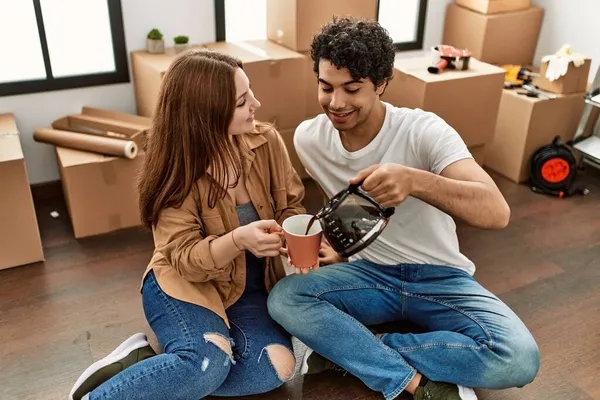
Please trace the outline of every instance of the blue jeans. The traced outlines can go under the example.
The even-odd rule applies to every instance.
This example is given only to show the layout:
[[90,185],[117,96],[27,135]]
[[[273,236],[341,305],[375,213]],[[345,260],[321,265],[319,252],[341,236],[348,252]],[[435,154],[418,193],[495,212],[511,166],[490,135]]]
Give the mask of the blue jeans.
[[[164,352],[135,364],[109,380],[90,393],[90,399],[121,399],[125,400],[150,399],[174,399],[196,400],[209,395],[218,396],[242,396],[267,392],[281,386],[282,382],[270,361],[265,348],[270,345],[278,344],[284,346],[293,353],[290,335],[270,318],[267,311],[267,293],[263,290],[246,290],[240,299],[226,311],[232,327],[229,331],[223,320],[214,313],[202,307],[171,298],[161,290],[151,271],[143,284],[143,304],[146,317]],[[214,333],[224,337],[233,344],[233,360],[215,344],[204,339],[204,335]]]
[[[521,387],[531,382],[537,374],[540,362],[539,350],[531,334],[521,320],[499,299],[480,285],[467,273],[456,268],[430,265],[404,265],[386,266],[362,261],[325,266],[307,275],[291,275],[280,281],[269,295],[268,307],[271,316],[289,332],[315,351],[343,368],[360,379],[373,390],[381,392],[388,400],[397,397],[415,376],[417,371],[434,381],[448,382],[474,388],[496,388]],[[389,333],[379,338],[366,327],[390,322],[404,319],[421,328],[427,333],[413,334]]]

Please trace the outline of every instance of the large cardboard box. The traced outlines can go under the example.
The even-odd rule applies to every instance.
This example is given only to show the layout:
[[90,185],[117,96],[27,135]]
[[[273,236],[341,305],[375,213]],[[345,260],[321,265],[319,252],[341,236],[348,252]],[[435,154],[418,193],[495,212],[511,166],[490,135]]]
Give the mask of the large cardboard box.
[[14,114],[8,114],[0,114],[0,251],[0,269],[5,269],[45,260],[33,201],[27,172]]
[[460,134],[467,146],[474,146],[483,145],[491,141],[495,128],[505,74],[504,70],[496,66],[481,62],[475,59],[470,60],[470,69],[465,71],[457,71],[447,70],[439,74],[432,74],[427,71],[427,67],[431,64],[431,59],[427,57],[414,58],[395,60],[394,76],[383,95],[381,99],[399,107],[418,108],[435,113],[442,118]]
[[565,75],[554,81],[550,81],[545,77],[548,66],[548,62],[543,62],[541,66],[539,76],[535,78],[534,84],[538,86],[540,89],[555,93],[566,94],[586,92],[588,87],[588,79],[591,63],[591,59],[586,59],[583,65],[577,67],[571,62],[569,63],[567,71]]
[[299,175],[301,179],[307,179],[310,177],[306,171],[298,156],[293,143],[293,138],[295,133],[295,129],[287,129],[279,131],[279,132],[282,137],[285,144],[291,161],[296,171]]
[[135,51],[131,53],[131,58],[135,96],[138,115],[146,117],[151,117],[154,113],[162,81],[162,77],[172,62],[176,55],[173,48],[167,48],[163,54],[158,54],[150,53],[145,50]]
[[527,181],[529,177],[529,163],[532,156],[539,148],[552,142],[555,136],[560,136],[565,142],[572,139],[574,135],[584,108],[584,99],[583,94],[559,95],[553,101],[541,98],[533,98],[518,94],[518,90],[503,90],[496,130],[493,141],[486,147],[485,166],[499,173],[515,183],[521,183]]
[[531,0],[456,0],[456,4],[484,14],[495,14],[507,12],[523,10],[531,7]]
[[271,40],[288,48],[300,52],[309,51],[314,35],[319,32],[322,26],[332,21],[335,16],[350,15],[354,17],[375,20],[377,15],[377,0],[267,0],[267,37]]
[[267,40],[256,40],[258,41],[234,42],[219,42],[206,44],[207,48],[237,57],[243,62],[244,70],[250,81],[254,94],[261,103],[261,107],[255,113],[257,119],[262,121],[273,122],[278,129],[294,128],[305,119],[306,77],[306,57],[301,54]]
[[[138,205],[137,176],[145,156],[143,144],[134,160],[108,156],[66,148],[56,147],[56,151],[64,194],[75,237],[81,238],[141,225]],[[104,130],[127,136],[137,142],[142,143],[152,121],[148,118],[105,110],[83,107],[81,114],[64,117],[53,122],[52,127],[56,129],[82,131],[89,129]]]
[[[306,57],[270,41],[266,40],[241,42],[221,42],[209,43],[201,47],[238,57],[242,61],[244,70],[248,77],[255,95],[261,103],[261,107],[256,111],[256,119],[273,123],[280,129],[285,129],[295,127],[305,118],[306,78]],[[131,54],[137,109],[137,113],[142,116],[151,117],[154,113],[163,77],[176,55],[168,48],[166,54],[151,54],[144,51],[136,51]]]
[[543,9],[539,7],[532,7],[525,10],[498,14],[486,15],[460,6],[452,2],[447,6],[444,29],[443,43],[449,45],[470,50],[473,56],[482,61],[493,64],[506,64],[529,65],[533,63],[544,13]]

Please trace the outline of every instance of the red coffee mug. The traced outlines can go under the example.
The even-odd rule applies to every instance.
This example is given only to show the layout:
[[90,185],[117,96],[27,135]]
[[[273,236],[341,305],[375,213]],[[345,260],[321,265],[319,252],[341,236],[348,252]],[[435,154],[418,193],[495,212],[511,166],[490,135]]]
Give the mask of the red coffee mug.
[[282,226],[286,244],[285,250],[290,258],[291,262],[295,267],[302,268],[309,268],[317,265],[322,236],[322,229],[318,220],[316,220],[307,235],[306,232],[308,225],[313,216],[306,214],[300,214],[288,218],[283,222]]

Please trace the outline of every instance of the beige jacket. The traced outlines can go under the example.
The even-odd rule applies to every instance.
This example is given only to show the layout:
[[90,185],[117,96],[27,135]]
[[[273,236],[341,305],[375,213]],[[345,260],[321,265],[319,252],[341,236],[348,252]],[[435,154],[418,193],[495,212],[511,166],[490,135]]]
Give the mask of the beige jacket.
[[[208,208],[208,180],[202,177],[197,183],[180,208],[164,209],[153,231],[155,247],[153,256],[144,274],[144,279],[149,271],[153,270],[160,288],[170,296],[179,300],[199,305],[215,312],[230,326],[225,310],[239,299],[245,288],[246,274],[246,262],[244,252],[223,268],[216,268],[209,250],[209,242],[239,226],[235,205],[229,196],[219,200],[213,209]],[[240,148],[246,185],[252,202],[261,219],[275,219],[280,225],[289,216],[306,213],[301,203],[304,196],[304,185],[291,164],[285,145],[279,133],[273,128],[263,133],[243,134]],[[277,281],[286,276],[280,257],[266,258],[265,267],[265,286],[269,292]]]

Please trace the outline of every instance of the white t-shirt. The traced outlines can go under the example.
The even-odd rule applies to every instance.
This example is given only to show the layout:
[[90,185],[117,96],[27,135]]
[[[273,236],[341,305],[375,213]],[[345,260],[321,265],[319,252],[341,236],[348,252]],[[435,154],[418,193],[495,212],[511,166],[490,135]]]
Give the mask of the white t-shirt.
[[[377,163],[396,163],[438,174],[448,165],[458,160],[473,157],[457,132],[442,119],[435,114],[418,109],[398,108],[384,102],[386,109],[385,120],[379,133],[366,147],[354,152],[349,152],[342,145],[339,133],[325,114],[303,122],[297,127],[294,137],[294,145],[300,159],[309,174],[318,182],[329,198],[348,187],[349,181],[359,171]],[[409,197],[397,207],[387,226],[374,242],[360,252],[352,256],[350,260],[365,259],[375,263],[389,265],[408,263],[441,265],[460,268],[472,275],[475,270],[474,263],[460,252],[455,222],[448,214],[414,197]]]

